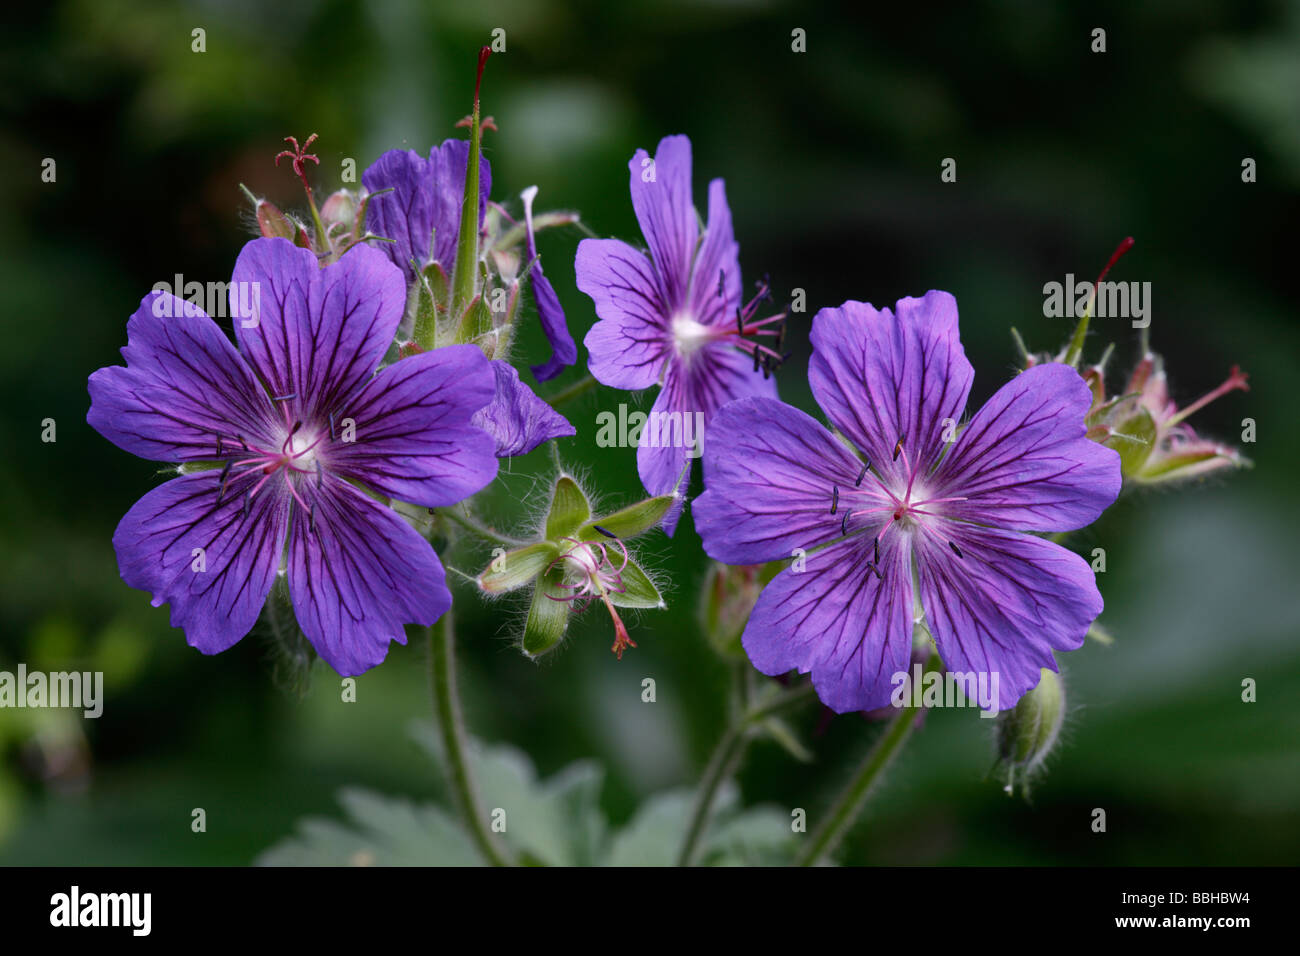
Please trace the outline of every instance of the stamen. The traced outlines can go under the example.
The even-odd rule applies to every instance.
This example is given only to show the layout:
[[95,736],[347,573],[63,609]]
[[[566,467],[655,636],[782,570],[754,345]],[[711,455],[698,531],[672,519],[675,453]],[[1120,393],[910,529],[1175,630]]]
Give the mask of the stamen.
[[873,539],[873,556],[876,563],[880,562],[879,549],[879,538],[878,536]]
[[851,513],[847,509],[843,516],[841,524],[841,529],[842,535],[847,535],[847,522]]
[[903,440],[905,436],[900,435],[896,443],[893,454],[893,460],[896,461],[901,453],[903,445]]
[[863,466],[855,482],[855,487],[860,487],[865,477],[870,466],[868,461]]
[[721,269],[719,270],[718,285],[718,291],[717,293],[719,298],[725,298],[725,270]]
[[837,512],[838,500],[838,486],[833,484],[833,491],[832,502],[830,510],[830,514],[833,515]]
[[217,436],[216,453],[216,457],[220,458],[222,456],[223,448],[223,438],[219,433]]
[[314,501],[310,508],[309,528],[312,533],[316,531],[315,524],[316,504]]
[[318,458],[316,461],[316,484],[318,489],[322,488],[323,478],[323,474],[321,462]]
[[605,536],[612,539],[618,540],[616,535],[599,525],[592,525],[593,529]]
[[329,412],[329,432],[331,441],[333,441],[335,437],[334,432],[334,416],[333,412]]
[[281,396],[272,396],[271,399],[273,401],[283,401],[297,397],[296,393],[288,393]]
[[233,460],[227,460],[222,470],[220,478],[221,478],[220,487],[218,497],[218,505],[224,497],[230,471],[233,464]]
[[959,558],[964,558],[964,555],[961,549],[953,542],[949,540],[948,545]]

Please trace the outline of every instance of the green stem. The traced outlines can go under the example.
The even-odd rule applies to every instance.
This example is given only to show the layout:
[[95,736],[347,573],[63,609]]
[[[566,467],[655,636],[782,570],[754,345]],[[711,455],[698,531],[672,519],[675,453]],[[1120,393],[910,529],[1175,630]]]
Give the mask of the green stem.
[[733,774],[753,737],[754,730],[764,721],[813,697],[815,692],[810,684],[803,684],[770,696],[766,702],[741,712],[720,740],[709,760],[696,797],[691,823],[679,854],[677,866],[691,866],[711,819],[714,803],[722,786]]
[[869,751],[865,760],[836,800],[823,823],[812,834],[808,844],[796,858],[796,866],[813,866],[835,847],[857,817],[871,792],[873,786],[909,737],[915,724],[918,707],[909,705],[900,708],[899,713],[890,719],[882,736]]
[[445,758],[455,800],[475,844],[487,863],[494,866],[509,866],[513,863],[498,844],[487,824],[487,816],[480,807],[467,757],[464,726],[456,684],[452,616],[449,610],[430,629],[430,670],[435,709]]
[[489,541],[516,547],[527,545],[531,542],[496,531],[480,523],[453,507],[437,509],[438,514],[449,519],[485,539]]
[[561,390],[555,394],[544,399],[553,408],[557,408],[578,397],[595,387],[598,383],[592,375],[588,374],[583,378]]

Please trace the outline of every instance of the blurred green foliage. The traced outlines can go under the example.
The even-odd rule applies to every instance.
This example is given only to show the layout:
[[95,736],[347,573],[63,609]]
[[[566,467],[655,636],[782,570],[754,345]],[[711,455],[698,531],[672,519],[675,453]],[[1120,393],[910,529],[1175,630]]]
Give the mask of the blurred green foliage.
[[[508,51],[490,61],[484,87],[494,197],[517,211],[519,190],[538,183],[541,208],[576,208],[595,232],[637,240],[625,165],[635,148],[680,131],[694,139],[697,199],[711,177],[725,176],[748,281],[768,273],[780,299],[805,288],[810,310],[790,331],[796,354],[781,374],[784,398],[812,411],[805,378],[808,316],[851,297],[883,304],[936,287],[957,295],[978,405],[1012,373],[1011,324],[1037,349],[1059,347],[1068,324],[1042,316],[1042,284],[1096,271],[1123,235],[1139,241],[1111,278],[1153,282],[1153,345],[1166,356],[1176,399],[1196,398],[1240,362],[1252,384],[1197,415],[1197,428],[1235,442],[1245,416],[1258,421],[1253,472],[1127,498],[1073,544],[1107,549],[1104,621],[1117,640],[1066,656],[1067,729],[1031,804],[1007,798],[992,778],[991,728],[971,710],[932,713],[843,850],[849,863],[1294,863],[1300,844],[1300,668],[1296,546],[1298,461],[1293,227],[1300,218],[1300,16],[1294,3],[1225,0],[1140,4],[984,0],[939,13],[924,5],[808,10],[793,2],[632,3],[484,0],[475,4],[288,0],[276,4],[70,0],[8,11],[0,45],[0,280],[4,292],[0,389],[0,667],[104,670],[107,702],[98,722],[55,711],[0,711],[0,863],[245,863],[290,834],[301,816],[340,817],[335,794],[344,784],[423,803],[440,793],[437,775],[405,729],[429,707],[425,649],[417,639],[359,680],[357,703],[341,702],[338,678],[319,664],[304,693],[276,686],[266,640],[254,635],[218,658],[201,658],[145,596],[119,582],[110,537],[121,514],[158,479],[156,467],[115,449],[85,425],[87,374],[118,359],[126,319],[152,284],[175,276],[223,281],[250,230],[237,183],[290,207],[299,201],[290,172],[271,164],[284,136],[318,132],[318,189],[333,189],[345,157],[363,168],[388,147],[427,149],[468,112],[477,47],[504,27]],[[544,780],[578,759],[603,764],[602,812],[621,828],[648,795],[693,783],[723,725],[728,674],[697,630],[694,603],[706,564],[688,519],[672,542],[656,536],[641,553],[670,577],[669,610],[635,618],[637,649],[616,662],[600,613],[578,622],[555,658],[534,666],[509,646],[525,608],[458,593],[462,691],[474,734],[525,751]],[[759,744],[738,781],[746,803],[807,809],[812,820],[877,731],[858,716],[822,721],[811,711],[790,722],[817,756],[796,774],[784,749]],[[597,390],[566,409],[581,433],[560,449],[610,508],[638,496],[633,451],[595,447],[595,414],[628,396]],[[492,521],[537,521],[543,452],[515,462],[486,498]],[[578,230],[541,237],[546,265],[579,339],[595,316],[571,278]],[[1136,334],[1117,320],[1093,324],[1092,356],[1114,339],[1117,374],[1132,360]],[[449,562],[472,574],[486,555],[466,549]],[[520,354],[539,362],[545,346],[532,327]],[[1107,53],[1090,53],[1090,30],[1107,29]],[[942,158],[957,159],[958,182],[940,183]],[[1107,809],[1108,833],[1090,832],[1093,807]],[[1258,160],[1258,183],[1241,182],[1242,158]],[[1258,703],[1240,702],[1244,677],[1258,681]],[[643,677],[657,679],[657,703],[641,703]],[[793,28],[807,30],[807,53],[790,52]],[[206,809],[207,833],[190,832],[194,807]],[[57,443],[39,440],[44,418],[57,421]],[[43,158],[57,160],[57,182],[41,182]],[[644,832],[669,795],[627,833]],[[205,29],[206,52],[192,52],[194,28]]]

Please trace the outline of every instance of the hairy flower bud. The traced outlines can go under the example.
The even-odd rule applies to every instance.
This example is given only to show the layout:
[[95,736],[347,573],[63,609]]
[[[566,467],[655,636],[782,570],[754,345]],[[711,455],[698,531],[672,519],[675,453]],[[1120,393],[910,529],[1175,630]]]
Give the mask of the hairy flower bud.
[[1009,795],[1013,793],[1017,780],[1026,793],[1029,779],[1039,771],[1058,738],[1065,711],[1065,696],[1061,679],[1056,672],[1043,667],[1039,684],[1024,695],[1013,709],[1001,713],[997,718],[996,735],[999,768],[1005,776],[1006,783],[1004,788]]

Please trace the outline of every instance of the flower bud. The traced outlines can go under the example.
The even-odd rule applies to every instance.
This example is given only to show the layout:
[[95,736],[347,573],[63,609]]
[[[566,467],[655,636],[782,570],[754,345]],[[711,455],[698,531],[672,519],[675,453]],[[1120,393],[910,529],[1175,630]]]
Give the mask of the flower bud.
[[742,636],[752,610],[764,586],[785,566],[785,562],[774,562],[764,565],[731,566],[714,561],[706,574],[699,601],[700,624],[713,649],[723,657],[744,660],[746,656],[741,643]]
[[998,766],[1006,776],[1006,793],[1013,794],[1017,778],[1026,792],[1029,779],[1038,771],[1057,740],[1065,712],[1065,696],[1060,676],[1055,672],[1043,667],[1039,684],[1024,695],[1012,710],[1000,713],[997,719],[996,734]]

